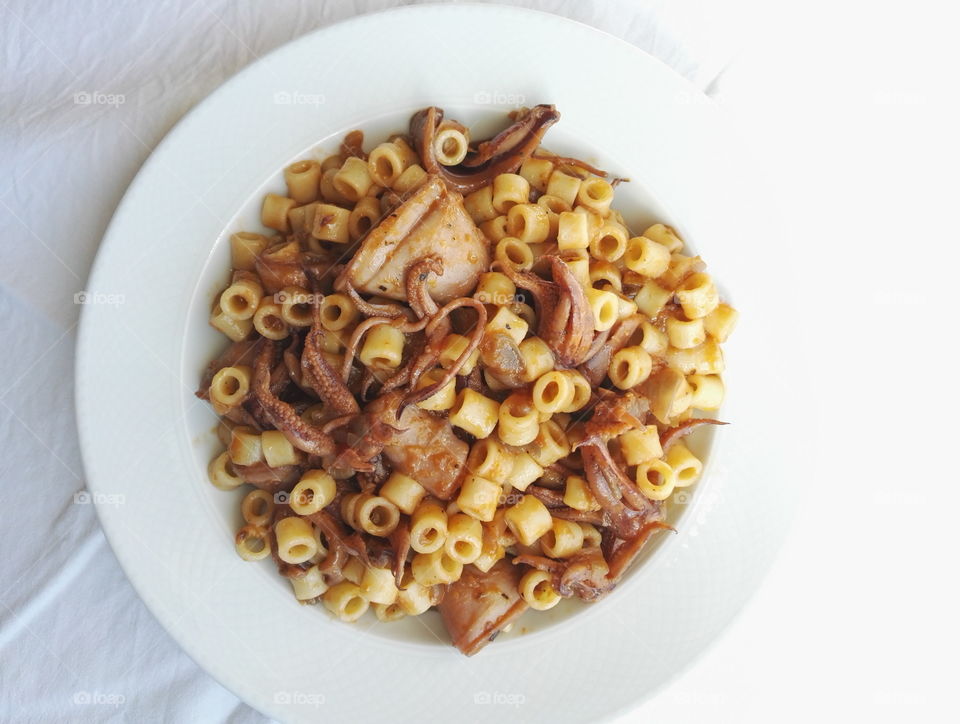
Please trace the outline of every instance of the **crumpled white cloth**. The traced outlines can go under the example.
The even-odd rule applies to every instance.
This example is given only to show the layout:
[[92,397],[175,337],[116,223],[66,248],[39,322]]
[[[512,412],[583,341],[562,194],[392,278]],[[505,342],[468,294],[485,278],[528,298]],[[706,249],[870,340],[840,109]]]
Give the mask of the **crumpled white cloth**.
[[[100,530],[94,510],[86,499],[73,410],[73,348],[80,309],[74,298],[82,290],[104,230],[127,185],[156,144],[190,108],[245,65],[293,38],[341,19],[406,3],[387,0],[232,2],[225,0],[162,0],[120,3],[17,0],[0,7],[0,316],[0,430],[3,442],[0,469],[3,521],[0,538],[0,721],[208,721],[257,722],[265,720],[195,665],[157,623],[126,580]],[[739,39],[730,4],[696,0],[556,0],[533,0],[519,4],[568,16],[620,36],[663,60],[702,88],[707,89],[732,57]]]

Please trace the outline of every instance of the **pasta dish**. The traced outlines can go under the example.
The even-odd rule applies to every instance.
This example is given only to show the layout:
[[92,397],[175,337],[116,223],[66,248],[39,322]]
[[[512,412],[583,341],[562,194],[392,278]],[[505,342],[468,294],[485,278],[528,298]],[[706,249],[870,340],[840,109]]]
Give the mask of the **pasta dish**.
[[366,150],[359,130],[346,135],[336,155],[296,162],[284,170],[285,190],[262,199],[262,230],[232,233],[230,279],[211,312],[210,323],[232,342],[206,371],[198,392],[222,419],[217,431],[225,449],[208,465],[210,482],[225,491],[250,486],[242,500],[235,549],[244,560],[272,559],[300,602],[320,603],[341,621],[357,621],[370,610],[384,623],[437,608],[456,648],[472,656],[527,609],[548,610],[565,597],[595,602],[614,588],[653,533],[666,530],[670,503],[700,478],[704,466],[683,438],[702,424],[723,424],[709,417],[724,399],[722,350],[738,316],[673,228],[662,223],[632,230],[613,204],[619,180],[583,161],[550,153],[540,143],[560,114],[550,105],[513,112],[504,131],[480,141],[434,106],[415,113],[406,131]]

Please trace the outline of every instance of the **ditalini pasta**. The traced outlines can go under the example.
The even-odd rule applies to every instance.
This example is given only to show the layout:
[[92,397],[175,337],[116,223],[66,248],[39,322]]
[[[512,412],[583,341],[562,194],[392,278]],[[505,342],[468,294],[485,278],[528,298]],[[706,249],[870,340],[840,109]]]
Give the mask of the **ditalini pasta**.
[[470,656],[525,610],[548,610],[566,598],[593,601],[611,591],[655,530],[669,529],[668,513],[705,474],[696,438],[684,439],[720,408],[725,394],[723,345],[738,317],[676,229],[662,223],[637,227],[615,207],[618,180],[582,161],[549,153],[539,142],[560,116],[552,105],[515,111],[510,128],[486,141],[472,140],[469,129],[431,106],[415,114],[406,133],[394,135],[365,152],[362,132],[350,132],[334,154],[292,162],[261,204],[262,229],[237,231],[229,237],[231,268],[208,319],[231,343],[211,364],[198,391],[220,417],[223,447],[208,464],[211,484],[240,496],[235,551],[245,561],[271,560],[303,604],[319,604],[346,623],[369,614],[384,623],[438,608],[455,646]]

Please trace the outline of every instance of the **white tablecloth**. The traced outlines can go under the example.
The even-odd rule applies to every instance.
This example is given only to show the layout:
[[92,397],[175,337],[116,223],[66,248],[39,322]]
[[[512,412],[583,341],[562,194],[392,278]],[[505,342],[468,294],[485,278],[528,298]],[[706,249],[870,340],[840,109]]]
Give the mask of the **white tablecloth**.
[[[0,427],[2,431],[0,568],[0,721],[259,721],[264,720],[195,665],[155,621],[126,580],[102,534],[93,509],[82,492],[85,485],[77,443],[73,405],[73,347],[80,308],[74,297],[83,289],[102,234],[122,194],[151,150],[184,113],[240,68],[287,41],[337,20],[403,3],[387,0],[248,2],[181,0],[120,3],[18,0],[0,7],[0,332]],[[658,57],[706,90],[732,58],[741,36],[730,6],[705,0],[537,1],[522,4],[566,15],[625,38]]]

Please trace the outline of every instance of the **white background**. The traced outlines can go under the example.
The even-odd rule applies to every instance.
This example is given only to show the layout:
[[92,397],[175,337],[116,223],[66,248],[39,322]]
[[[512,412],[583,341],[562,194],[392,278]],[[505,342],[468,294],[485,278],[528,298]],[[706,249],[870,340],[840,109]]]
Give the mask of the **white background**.
[[[541,2],[524,4],[558,12],[620,35],[661,58],[708,92],[734,120],[761,160],[762,182],[775,190],[784,222],[767,243],[789,246],[805,309],[804,318],[783,320],[796,328],[796,349],[770,350],[770,365],[783,355],[804,355],[807,375],[810,398],[805,408],[783,412],[806,419],[817,443],[800,459],[781,461],[804,471],[803,503],[778,563],[738,621],[693,668],[623,721],[698,722],[832,721],[852,717],[883,721],[957,721],[958,580],[956,425],[950,418],[958,403],[957,294],[960,99],[957,90],[957,24],[946,3],[815,2]],[[392,2],[167,2],[4,3],[0,10],[0,321],[4,351],[0,358],[0,511],[0,721],[92,720],[142,721],[263,720],[200,671],[162,631],[124,580],[88,506],[76,505],[72,496],[84,486],[72,413],[72,354],[78,310],[72,296],[82,288],[109,216],[143,159],[182,114],[243,65],[293,37],[338,19],[396,4]],[[123,96],[123,102],[75,102],[96,92]],[[788,274],[762,265],[763,248],[749,261],[762,274]]]

